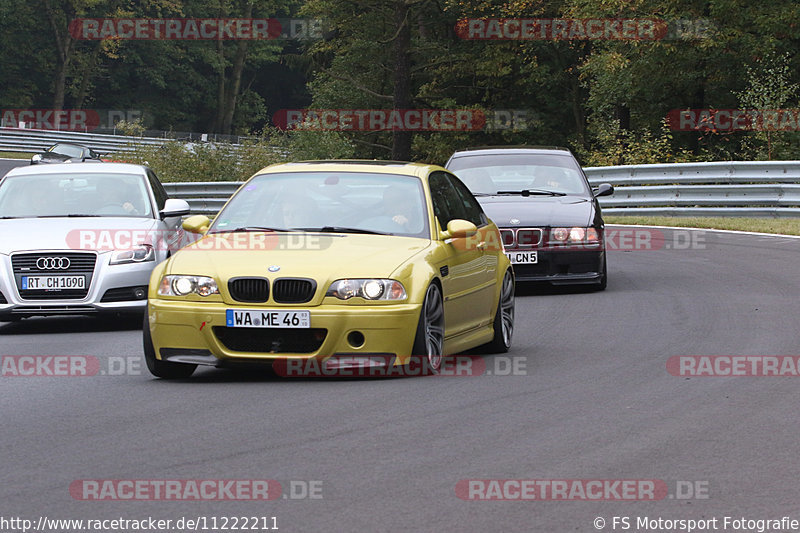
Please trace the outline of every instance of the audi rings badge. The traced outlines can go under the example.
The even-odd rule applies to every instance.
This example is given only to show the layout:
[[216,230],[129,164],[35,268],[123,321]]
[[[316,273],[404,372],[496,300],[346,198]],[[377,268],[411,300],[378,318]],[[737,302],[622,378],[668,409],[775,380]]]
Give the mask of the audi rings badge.
[[67,270],[70,266],[70,259],[66,257],[41,257],[36,260],[36,265],[39,270]]

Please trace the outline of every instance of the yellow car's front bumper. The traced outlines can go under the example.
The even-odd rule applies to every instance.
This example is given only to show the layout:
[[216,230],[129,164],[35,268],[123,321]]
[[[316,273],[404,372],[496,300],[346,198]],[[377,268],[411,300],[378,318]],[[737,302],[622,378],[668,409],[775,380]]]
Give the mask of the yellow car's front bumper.
[[[409,362],[421,308],[420,304],[364,305],[331,304],[307,307],[297,306],[274,306],[269,309],[296,310],[308,310],[310,314],[310,329],[286,329],[282,331],[296,339],[306,334],[320,338],[324,329],[324,338],[318,348],[312,351],[288,352],[279,344],[265,344],[257,350],[239,351],[230,348],[231,342],[222,342],[225,334],[241,338],[260,336],[266,328],[227,328],[226,323],[226,309],[254,309],[258,306],[229,305],[224,303],[201,303],[170,300],[150,299],[148,307],[148,317],[156,358],[222,366],[227,363],[246,362],[270,362],[283,359],[314,359],[323,361],[335,355],[369,356],[375,354],[392,356],[395,366]],[[355,332],[363,334],[363,343],[352,342],[361,339]],[[253,339],[245,339],[250,346]]]

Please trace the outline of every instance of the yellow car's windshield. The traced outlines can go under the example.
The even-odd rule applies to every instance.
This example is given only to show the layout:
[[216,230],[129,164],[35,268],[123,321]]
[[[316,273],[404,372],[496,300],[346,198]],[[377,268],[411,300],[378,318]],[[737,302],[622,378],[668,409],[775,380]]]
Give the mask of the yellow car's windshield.
[[429,238],[428,212],[421,181],[416,177],[388,174],[375,174],[364,172],[293,172],[257,175],[242,187],[215,219],[209,232],[248,231],[252,230],[341,232],[346,233],[369,233]]

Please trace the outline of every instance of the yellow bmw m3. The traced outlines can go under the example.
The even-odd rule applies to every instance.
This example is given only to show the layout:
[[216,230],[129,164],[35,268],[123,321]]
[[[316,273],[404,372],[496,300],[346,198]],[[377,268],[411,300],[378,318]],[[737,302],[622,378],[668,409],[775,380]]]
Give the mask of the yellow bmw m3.
[[221,367],[241,363],[313,362],[333,371],[348,367],[408,365],[417,355],[430,372],[439,372],[444,356],[484,345],[492,352],[508,351],[514,328],[514,276],[497,228],[469,191],[453,174],[438,166],[396,162],[362,161],[324,161],[277,164],[263,169],[240,187],[213,221],[199,214],[184,221],[184,228],[200,237],[154,269],[150,282],[148,307],[143,330],[144,357],[151,374],[163,378],[186,378],[200,365]]

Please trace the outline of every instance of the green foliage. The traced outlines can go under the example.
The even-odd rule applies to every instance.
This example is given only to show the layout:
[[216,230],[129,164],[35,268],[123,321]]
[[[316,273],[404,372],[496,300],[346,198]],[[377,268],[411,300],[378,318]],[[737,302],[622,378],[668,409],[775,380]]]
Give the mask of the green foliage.
[[117,133],[122,135],[140,137],[144,135],[145,127],[142,123],[141,119],[137,119],[133,121],[120,120],[115,125]]
[[[564,145],[573,149],[588,164],[725,159],[799,158],[800,136],[797,132],[670,132],[663,124],[671,110],[744,108],[767,109],[796,107],[800,81],[800,4],[795,0],[688,0],[516,0],[509,2],[446,0],[439,2],[408,0],[150,0],[141,3],[123,0],[4,0],[0,5],[0,109],[52,109],[61,84],[65,108],[142,111],[142,124],[121,127],[135,136],[143,129],[246,134],[266,129],[270,144],[280,146],[286,157],[308,159],[336,157],[391,158],[395,136],[392,132],[320,132],[309,129],[286,135],[270,130],[268,116],[284,108],[387,109],[397,106],[398,13],[406,13],[400,26],[408,31],[409,41],[401,56],[408,59],[406,107],[436,109],[526,110],[531,118],[525,129],[464,132],[415,132],[411,138],[411,159],[442,164],[454,150],[476,145],[529,144]],[[134,40],[70,41],[67,29],[70,19],[82,17],[204,18],[287,17],[322,18],[326,36],[318,41],[232,41]],[[481,17],[510,18],[654,18],[703,24],[704,35],[676,36],[654,41],[587,40],[480,41],[460,39],[455,28],[459,19]],[[140,157],[157,162],[172,179],[221,179],[225,176],[244,176],[260,165],[281,159],[266,148],[251,146],[237,153],[246,162],[234,163],[225,149],[187,154],[172,148]]]
[[589,125],[594,135],[594,143],[590,149],[579,149],[577,154],[582,160],[585,166],[602,166],[689,162],[703,159],[682,148],[673,148],[673,136],[665,120],[656,134],[645,128],[638,131],[622,130],[617,121],[604,121]]
[[146,165],[153,169],[163,182],[183,181],[234,181],[247,179],[259,169],[283,159],[281,155],[263,142],[248,143],[239,147],[223,143],[215,144],[185,143],[178,141],[170,141],[161,146],[139,146],[132,152],[126,152],[121,158],[129,162]]
[[288,159],[293,160],[347,159],[356,157],[354,144],[344,134],[334,131],[329,132],[325,131],[305,130],[300,129],[282,137],[272,137],[279,140],[279,146],[285,147]]
[[341,134],[334,132],[300,131],[285,135],[273,129],[261,137],[245,140],[240,146],[223,143],[186,143],[179,141],[169,141],[161,146],[138,146],[131,152],[126,152],[118,157],[128,162],[147,165],[154,170],[161,180],[167,182],[244,181],[266,166],[287,161],[353,158],[353,145]]
[[[791,82],[791,73],[789,65],[790,57],[788,53],[779,55],[771,51],[756,60],[754,65],[745,65],[748,84],[744,91],[734,92],[739,100],[741,110],[777,110],[785,107],[791,100],[797,96],[800,85]],[[800,139],[797,132],[772,131],[765,129],[746,133],[742,141],[741,153],[745,158],[756,160],[772,159],[774,154],[780,156],[790,156],[797,153],[797,146]]]

